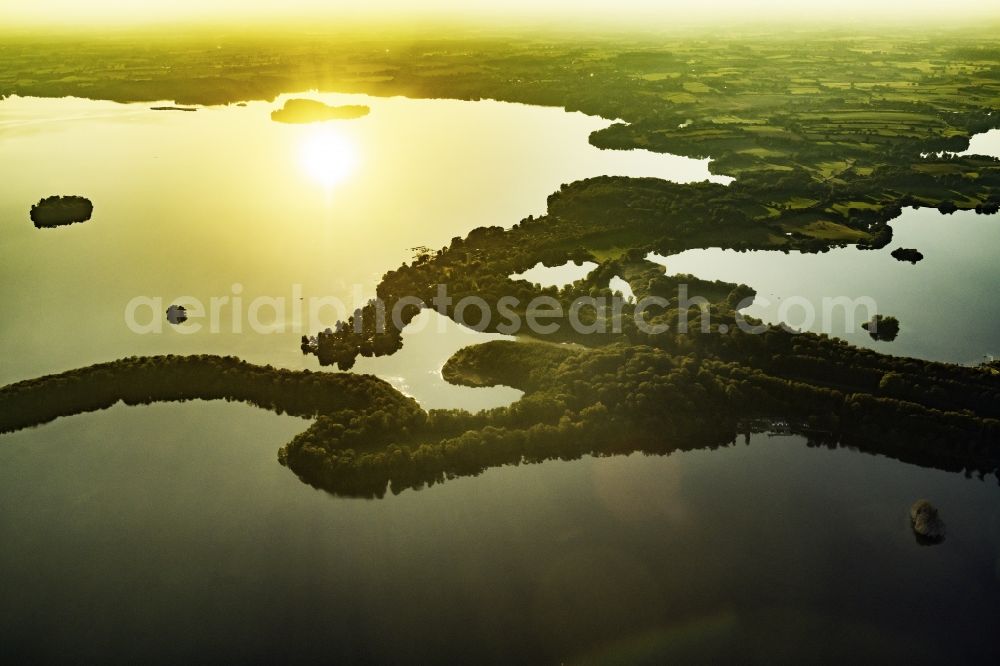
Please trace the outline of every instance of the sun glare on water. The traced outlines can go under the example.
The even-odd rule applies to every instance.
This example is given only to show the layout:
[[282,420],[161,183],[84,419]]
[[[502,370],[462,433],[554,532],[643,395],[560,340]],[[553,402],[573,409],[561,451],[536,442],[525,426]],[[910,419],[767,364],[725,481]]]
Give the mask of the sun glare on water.
[[301,145],[299,156],[300,166],[310,178],[325,187],[331,187],[343,181],[352,174],[358,164],[358,156],[356,147],[350,139],[332,128],[322,127],[310,132]]

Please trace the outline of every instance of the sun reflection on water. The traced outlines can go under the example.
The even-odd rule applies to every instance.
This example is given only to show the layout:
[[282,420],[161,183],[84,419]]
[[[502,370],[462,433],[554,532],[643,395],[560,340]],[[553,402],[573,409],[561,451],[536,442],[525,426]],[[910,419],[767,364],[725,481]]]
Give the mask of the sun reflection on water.
[[311,179],[325,187],[332,187],[349,177],[356,169],[358,162],[358,151],[356,145],[347,136],[331,127],[317,127],[309,132],[302,142],[299,152],[299,162],[302,169]]

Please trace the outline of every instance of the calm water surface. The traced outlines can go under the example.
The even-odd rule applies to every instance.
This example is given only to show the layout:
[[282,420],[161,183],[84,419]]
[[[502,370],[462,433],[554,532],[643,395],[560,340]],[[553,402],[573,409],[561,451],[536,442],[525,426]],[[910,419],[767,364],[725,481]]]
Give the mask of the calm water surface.
[[[233,404],[194,403],[123,408],[65,419],[39,429],[0,437],[0,532],[3,538],[0,654],[27,651],[80,660],[112,653],[125,660],[365,657],[375,661],[554,662],[588,657],[626,660],[788,658],[829,660],[855,655],[949,661],[995,651],[995,629],[1000,618],[1000,489],[995,478],[979,481],[844,450],[810,449],[797,437],[754,436],[748,445],[656,457],[632,456],[508,467],[375,501],[337,499],[303,485],[275,461],[275,450],[307,423]],[[938,547],[917,546],[905,515],[910,502],[921,495],[934,498],[949,526],[948,539]]]
[[[810,448],[798,437],[755,436],[731,447],[654,457],[639,455],[503,468],[378,500],[339,499],[305,486],[276,462],[276,451],[309,423],[235,404],[197,402],[111,409],[0,437],[0,653],[6,662],[26,654],[61,660],[342,660],[388,662],[625,662],[699,659],[827,661],[857,656],[927,661],[996,658],[995,628],[1000,622],[1000,489],[996,478],[972,479],[849,451]],[[242,296],[323,295],[351,298],[355,282],[367,296],[383,271],[408,258],[414,245],[437,247],[481,224],[508,225],[540,209],[560,183],[603,172],[702,180],[706,163],[638,153],[601,153],[586,145],[587,134],[608,122],[562,111],[498,104],[329,96],[327,101],[369,103],[373,113],[362,121],[318,127],[271,124],[269,103],[168,114],[104,102],[8,99],[0,104],[4,178],[0,179],[0,300],[0,383],[132,354],[223,352],[288,367],[309,367],[297,350],[298,334],[133,334],[123,325],[123,305],[137,295],[165,298],[229,296],[238,282]],[[968,217],[941,219],[909,214],[896,224],[897,240],[928,255],[921,265],[898,264],[883,252],[857,253],[881,268],[834,271],[813,263],[773,270],[795,286],[808,285],[812,275],[867,275],[866,287],[895,283],[885,309],[904,323],[897,349],[931,338],[904,295],[936,289],[977,304],[994,323],[983,266],[993,230]],[[512,389],[464,389],[444,385],[439,367],[457,347],[484,339],[426,312],[399,355],[358,364],[390,379],[429,406],[484,407],[517,399]],[[37,232],[26,218],[31,203],[53,193],[84,194],[96,202],[94,220],[67,228]],[[908,526],[906,508],[921,496],[939,505],[950,532],[941,546],[918,547]],[[967,358],[990,351],[964,319],[950,320],[961,332],[925,354]],[[668,257],[668,269],[711,277],[731,264],[708,255],[690,264]],[[731,278],[769,292],[764,261],[744,266]],[[959,311],[926,308],[945,322]]]
[[[993,295],[1000,276],[996,253],[1000,245],[1000,217],[961,212],[944,217],[935,209],[908,209],[893,224],[893,241],[883,250],[861,250],[849,247],[818,254],[786,253],[774,251],[739,252],[715,248],[688,251],[665,258],[653,254],[650,259],[664,264],[669,274],[691,274],[701,278],[748,284],[759,292],[754,303],[743,312],[771,323],[787,323],[801,330],[829,333],[855,344],[889,354],[974,365],[1000,353],[1000,301]],[[874,341],[860,325],[869,318],[868,301],[873,307],[870,311],[898,317],[902,329],[894,342]],[[919,249],[926,257],[916,265],[895,260],[890,253],[898,247]],[[844,298],[852,307],[832,307],[824,317],[824,301],[831,303]]]
[[[510,226],[528,215],[544,213],[547,196],[563,183],[597,175],[657,176],[681,182],[730,179],[710,176],[707,161],[642,151],[601,151],[588,144],[588,135],[611,121],[562,110],[488,101],[419,100],[308,93],[331,104],[368,104],[372,114],[359,120],[300,125],[273,123],[268,115],[286,99],[186,112],[150,111],[151,104],[121,104],[78,99],[9,98],[0,102],[0,140],[4,167],[0,185],[0,277],[0,382],[8,382],[131,355],[170,353],[235,354],[250,361],[286,367],[314,367],[315,359],[299,353],[299,337],[331,325],[347,313],[316,299],[336,299],[352,310],[372,296],[381,275],[413,257],[415,247],[439,248],[480,225]],[[50,194],[80,194],[95,202],[93,220],[61,229],[36,230],[27,217],[31,205]],[[445,360],[436,358],[402,369],[399,359],[360,363],[358,370],[382,374],[432,407],[441,387],[422,380]],[[161,299],[160,308],[140,306],[134,319],[146,325],[160,319],[166,306],[198,300],[207,315],[177,328],[137,335],[125,323],[126,306],[137,297]],[[474,408],[510,403],[511,393],[487,391],[458,406]],[[258,298],[272,299],[255,310],[255,321],[285,332],[254,332],[249,307]],[[217,333],[209,326],[211,298],[219,299]],[[464,338],[464,344],[492,338]]]

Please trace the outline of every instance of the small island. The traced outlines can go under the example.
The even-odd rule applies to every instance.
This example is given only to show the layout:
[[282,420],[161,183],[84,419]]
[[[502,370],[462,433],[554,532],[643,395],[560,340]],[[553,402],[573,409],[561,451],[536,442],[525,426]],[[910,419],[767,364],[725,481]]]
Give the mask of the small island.
[[895,317],[875,314],[870,321],[862,324],[862,328],[868,332],[872,339],[882,341],[891,341],[895,340],[899,333],[900,327],[899,320]]
[[85,197],[72,195],[68,196],[60,196],[56,195],[44,198],[30,208],[30,217],[36,228],[48,228],[68,225],[86,221],[90,219],[93,211],[93,203]]
[[900,326],[898,319],[892,316],[886,316],[875,314],[870,321],[862,324],[862,328],[868,332],[872,339],[882,341],[894,341],[899,334]]
[[175,325],[183,324],[188,319],[185,306],[179,305],[170,305],[166,311],[166,316],[169,323]]
[[911,526],[919,544],[924,545],[932,545],[944,541],[946,531],[944,523],[939,516],[938,509],[926,500],[919,500],[910,507],[910,514]]
[[898,248],[891,252],[891,256],[898,261],[908,261],[913,264],[915,264],[923,259],[924,255],[916,249],[910,248]]
[[150,108],[151,110],[156,111],[175,111],[190,112],[194,112],[198,110],[196,107],[170,106],[155,106]]
[[307,99],[291,99],[286,101],[283,108],[271,112],[271,120],[278,122],[300,124],[336,120],[357,119],[370,114],[369,106],[356,105],[331,106],[319,101]]

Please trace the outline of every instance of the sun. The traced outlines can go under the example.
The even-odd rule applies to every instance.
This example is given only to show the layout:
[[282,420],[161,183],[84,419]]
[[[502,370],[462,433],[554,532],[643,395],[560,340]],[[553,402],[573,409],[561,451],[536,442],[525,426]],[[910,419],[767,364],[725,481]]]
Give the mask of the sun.
[[355,170],[358,160],[357,150],[353,142],[341,133],[332,128],[322,127],[314,130],[307,135],[300,148],[299,159],[301,168],[312,179],[325,187],[330,187],[345,180]]

